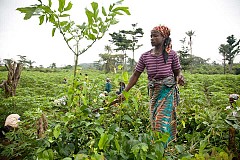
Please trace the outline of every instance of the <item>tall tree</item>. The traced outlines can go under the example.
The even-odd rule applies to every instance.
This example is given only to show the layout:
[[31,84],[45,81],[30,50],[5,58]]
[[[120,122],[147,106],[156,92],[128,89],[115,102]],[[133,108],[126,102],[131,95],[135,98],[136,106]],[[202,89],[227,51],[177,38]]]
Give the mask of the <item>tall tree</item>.
[[227,42],[229,46],[229,52],[227,52],[226,58],[228,61],[229,67],[229,71],[232,72],[233,60],[234,62],[235,57],[239,54],[240,50],[240,39],[238,40],[233,36],[235,35],[232,35],[227,37]]
[[112,38],[113,39],[108,41],[112,42],[116,47],[117,45],[117,48],[113,49],[117,51],[120,50],[123,52],[124,56],[124,68],[126,68],[126,59],[127,57],[126,52],[127,50],[131,50],[133,54],[133,57],[131,63],[131,69],[134,64],[134,56],[135,50],[141,47],[142,45],[143,44],[138,44],[139,38],[143,37],[143,35],[144,33],[142,28],[135,28],[137,27],[137,23],[133,24],[132,25],[132,30],[120,30],[117,34],[116,32],[112,33],[110,33],[110,35]]
[[33,64],[37,62],[30,60],[28,60],[26,56],[21,55],[17,55],[20,59],[17,61],[23,65],[23,67],[27,67],[28,65],[29,68],[33,68]]
[[100,59],[101,57],[100,61],[103,62],[103,66],[102,67],[105,71],[105,73],[108,73],[114,71],[114,68],[116,68],[116,66],[119,62],[119,59],[121,59],[121,55],[117,54],[113,55],[106,53],[104,54],[99,54]]
[[143,37],[144,33],[142,28],[135,28],[137,27],[137,23],[133,24],[132,23],[132,28],[133,26],[132,30],[121,30],[120,32],[129,36],[130,36],[129,40],[131,40],[131,42],[129,48],[132,52],[133,56],[132,57],[132,61],[129,62],[131,62],[131,66],[132,70],[134,65],[135,65],[135,58],[134,60],[135,54],[135,50],[139,49],[142,45],[143,44],[138,44],[139,38]]
[[[195,31],[189,30],[191,31],[187,31],[186,34],[189,38],[189,49],[191,56],[191,58],[193,58],[192,47],[192,38],[194,35]],[[192,74],[193,65],[192,63],[191,66],[190,71]]]
[[189,50],[187,46],[186,45],[186,37],[184,37],[181,41],[180,39],[181,45],[182,43],[181,50],[178,51],[179,55],[180,63],[181,61],[182,68],[184,71],[189,68],[192,58],[191,60],[191,55],[189,54]]
[[[219,48],[219,53],[223,56],[224,66],[225,68],[226,62],[227,61],[228,61],[230,74],[232,71],[233,62],[235,58],[239,53],[240,51],[240,39],[238,40],[233,36],[235,35],[232,35],[227,37],[227,44],[221,44]],[[225,72],[225,69],[224,70]]]
[[110,45],[106,45],[104,48],[105,52],[106,50],[108,54],[112,53],[112,49]]
[[226,59],[227,61],[226,57],[228,52],[229,52],[229,47],[231,47],[227,44],[221,44],[219,48],[219,52],[223,57],[224,72],[225,75],[226,71]]
[[116,51],[120,51],[118,50],[122,51],[122,53],[124,56],[124,60],[123,64],[124,62],[123,66],[125,67],[123,67],[125,70],[126,66],[126,57],[127,59],[126,51],[129,50],[130,46],[131,40],[127,39],[125,34],[119,31],[118,33],[116,32],[108,34],[112,37],[112,40],[108,40],[113,43],[117,48],[113,49]]
[[29,66],[29,68],[33,68],[33,64],[37,62],[30,60],[28,60],[27,63]]
[[2,59],[0,59],[0,66],[3,66],[4,64]]
[[97,60],[99,61],[94,61],[93,64],[94,68],[96,68],[98,70],[102,70],[101,64],[101,60]]
[[56,69],[56,63],[51,63],[49,67],[49,68],[54,69]]
[[26,56],[21,55],[17,55],[20,59],[17,61],[23,65],[23,67],[27,66],[28,62],[27,64],[27,60]]
[[[56,35],[54,31],[59,30],[59,31],[70,50],[74,53],[74,77],[76,77],[77,65],[79,56],[84,53],[98,40],[102,38],[111,25],[117,24],[116,16],[125,14],[130,15],[128,8],[120,5],[123,0],[109,5],[108,9],[105,9],[103,6],[100,8],[97,2],[91,2],[91,10],[85,8],[85,15],[87,16],[88,22],[84,22],[80,25],[75,23],[71,18],[69,12],[72,8],[73,4],[70,2],[67,3],[66,0],[58,0],[58,7],[56,10],[52,4],[52,0],[48,0],[48,4],[43,4],[42,0],[38,0],[39,4],[35,4],[27,7],[17,8],[18,11],[25,14],[24,20],[28,20],[33,16],[39,16],[40,25],[42,25],[44,21],[48,23],[53,23],[52,36]],[[83,45],[79,42],[85,41],[89,42],[87,46],[81,46]]]

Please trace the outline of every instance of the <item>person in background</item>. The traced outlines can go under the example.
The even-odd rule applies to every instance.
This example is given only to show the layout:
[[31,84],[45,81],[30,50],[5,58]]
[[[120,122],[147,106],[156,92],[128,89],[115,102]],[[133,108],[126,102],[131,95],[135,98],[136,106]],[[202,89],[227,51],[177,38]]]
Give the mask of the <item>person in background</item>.
[[125,88],[125,83],[123,82],[119,82],[119,91],[116,92],[117,95],[118,93],[118,95],[122,93],[122,92]]
[[11,114],[6,118],[5,122],[4,127],[3,126],[0,130],[0,136],[1,138],[5,137],[5,133],[6,133],[16,128],[18,128],[18,122],[20,122],[20,116],[17,114]]
[[107,91],[109,93],[111,90],[112,86],[110,82],[110,79],[108,78],[107,77],[105,87],[105,91]]
[[67,79],[68,78],[64,77],[63,82],[65,85],[67,83]]
[[[150,109],[149,107],[151,126],[153,131],[164,133],[170,133],[167,143],[163,144],[165,148],[172,141],[176,140],[177,129],[176,116],[176,108],[179,102],[179,93],[178,89],[177,84],[184,85],[184,79],[181,73],[181,66],[176,52],[170,48],[173,46],[171,45],[170,30],[168,27],[162,25],[154,27],[151,31],[151,45],[154,47],[141,55],[133,73],[130,78],[125,90],[127,92],[136,84],[142,72],[146,69],[148,77],[148,86],[150,101]],[[125,100],[124,94],[120,94],[118,98],[121,101]]]
[[85,80],[87,83],[89,79],[88,78],[88,74],[85,74]]

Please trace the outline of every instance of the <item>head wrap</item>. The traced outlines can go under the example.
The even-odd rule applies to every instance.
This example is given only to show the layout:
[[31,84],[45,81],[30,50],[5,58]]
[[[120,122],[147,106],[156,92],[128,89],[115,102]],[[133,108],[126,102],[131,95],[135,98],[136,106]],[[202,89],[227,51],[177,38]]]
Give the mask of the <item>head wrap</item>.
[[160,25],[161,26],[157,26],[152,29],[155,30],[161,33],[161,34],[164,38],[168,38],[170,35],[170,29],[168,27]]
[[6,119],[4,127],[5,126],[10,126],[14,128],[17,128],[18,126],[18,124],[17,124],[20,120],[20,116],[17,114],[10,114]]
[[[159,32],[160,32],[160,33],[164,38],[171,38],[169,37],[170,35],[170,29],[168,27],[161,25],[155,27],[151,30],[155,30]],[[164,42],[167,44],[164,44],[166,53],[168,53],[169,54],[171,50],[172,46],[171,43],[171,39],[169,39],[169,42],[168,43]],[[168,57],[164,58],[167,59],[167,58]]]
[[158,31],[163,37],[164,39],[165,37],[164,44],[164,50],[163,52],[164,62],[167,63],[168,55],[170,52],[172,48],[171,42],[171,38],[169,37],[170,35],[170,29],[168,27],[161,25],[154,27],[152,30]]

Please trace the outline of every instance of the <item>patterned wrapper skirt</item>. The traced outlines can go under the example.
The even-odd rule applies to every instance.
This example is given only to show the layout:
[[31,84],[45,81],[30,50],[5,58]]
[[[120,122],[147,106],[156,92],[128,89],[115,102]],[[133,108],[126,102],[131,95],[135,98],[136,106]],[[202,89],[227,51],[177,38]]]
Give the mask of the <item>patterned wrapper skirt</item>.
[[170,134],[170,136],[167,142],[168,145],[171,141],[177,140],[176,139],[177,128],[176,117],[176,106],[178,105],[179,99],[178,90],[176,84],[171,87],[169,87],[163,84],[156,84],[158,85],[154,85],[154,87],[149,88],[150,100],[150,116],[151,126],[153,131],[157,131],[162,133],[166,133],[166,132]]

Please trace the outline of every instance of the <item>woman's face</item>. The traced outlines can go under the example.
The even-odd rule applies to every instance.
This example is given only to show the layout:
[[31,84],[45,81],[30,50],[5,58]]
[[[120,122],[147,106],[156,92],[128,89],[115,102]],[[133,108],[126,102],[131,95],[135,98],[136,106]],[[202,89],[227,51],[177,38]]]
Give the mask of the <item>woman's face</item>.
[[164,39],[160,32],[156,31],[157,30],[152,30],[151,33],[151,45],[153,46],[157,46],[161,45],[164,41]]

